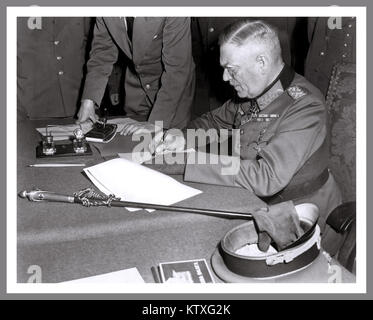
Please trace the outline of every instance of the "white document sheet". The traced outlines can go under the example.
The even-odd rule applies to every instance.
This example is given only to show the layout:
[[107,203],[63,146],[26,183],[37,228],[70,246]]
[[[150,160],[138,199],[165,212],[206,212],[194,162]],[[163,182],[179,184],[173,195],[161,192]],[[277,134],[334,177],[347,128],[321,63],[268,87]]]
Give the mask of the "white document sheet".
[[[170,205],[202,193],[202,191],[185,185],[166,175],[129,160],[122,158],[118,158],[84,169],[87,175],[100,191],[107,195],[112,194],[124,201],[128,201],[144,203],[149,203],[163,205]],[[140,209],[128,209],[134,211]]]
[[120,271],[112,272],[100,275],[89,277],[68,281],[63,282],[61,283],[92,284],[109,284],[132,283],[145,283],[139,272],[137,268],[131,268],[123,270]]

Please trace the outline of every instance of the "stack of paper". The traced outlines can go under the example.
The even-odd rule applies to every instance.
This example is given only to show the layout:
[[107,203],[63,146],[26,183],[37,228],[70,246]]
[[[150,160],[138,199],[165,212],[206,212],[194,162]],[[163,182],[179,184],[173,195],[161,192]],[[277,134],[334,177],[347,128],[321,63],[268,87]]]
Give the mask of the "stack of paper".
[[[123,158],[118,158],[84,169],[87,175],[100,191],[107,195],[112,194],[124,201],[128,201],[144,203],[149,203],[163,205],[170,205],[194,196],[200,194],[202,191],[187,186],[164,174]],[[139,209],[130,209],[133,211]]]
[[109,284],[132,283],[145,283],[139,272],[137,268],[132,268],[128,269],[94,276],[63,282],[65,283],[88,284]]

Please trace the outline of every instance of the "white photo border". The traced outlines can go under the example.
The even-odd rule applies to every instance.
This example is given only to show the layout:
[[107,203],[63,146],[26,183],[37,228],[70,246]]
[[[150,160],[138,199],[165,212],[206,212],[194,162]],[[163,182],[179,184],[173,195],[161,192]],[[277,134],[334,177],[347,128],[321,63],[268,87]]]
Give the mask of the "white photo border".
[[[366,265],[367,239],[366,176],[366,157],[367,135],[366,124],[367,102],[366,42],[367,36],[366,7],[339,7],[335,6],[325,7],[150,7],[33,7],[7,7],[7,293],[145,293],[149,294],[172,293],[239,293],[308,293],[366,293],[367,287],[367,270]],[[308,283],[292,284],[266,283],[234,284],[220,283],[202,285],[194,284],[189,285],[145,284],[111,285],[63,284],[49,283],[31,284],[17,283],[17,168],[17,132],[16,128],[17,118],[16,57],[17,47],[17,17],[35,17],[52,16],[56,17],[69,16],[86,17],[107,16],[188,16],[192,17],[205,16],[285,16],[307,17],[316,16],[337,17],[356,16],[356,51],[357,56],[356,69],[356,138],[356,161],[358,169],[356,173],[357,232],[356,283],[336,283],[316,284]]]

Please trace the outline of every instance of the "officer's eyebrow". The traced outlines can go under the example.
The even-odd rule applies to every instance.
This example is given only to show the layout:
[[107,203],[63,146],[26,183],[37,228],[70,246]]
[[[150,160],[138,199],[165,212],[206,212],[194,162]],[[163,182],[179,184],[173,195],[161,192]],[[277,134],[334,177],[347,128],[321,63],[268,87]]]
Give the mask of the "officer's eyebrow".
[[220,63],[221,67],[226,68],[235,68],[239,66],[232,64],[231,64],[228,62],[224,62],[220,61]]

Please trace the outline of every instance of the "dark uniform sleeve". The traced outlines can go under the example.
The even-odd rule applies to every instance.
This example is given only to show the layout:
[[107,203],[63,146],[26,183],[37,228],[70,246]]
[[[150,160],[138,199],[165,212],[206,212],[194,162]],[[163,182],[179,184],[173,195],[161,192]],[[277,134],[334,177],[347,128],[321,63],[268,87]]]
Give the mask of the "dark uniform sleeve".
[[[156,100],[148,119],[149,123],[162,119],[166,128],[177,126],[178,124],[173,121],[178,111],[183,107],[183,113],[187,115],[190,120],[192,103],[193,102],[195,81],[194,66],[192,55],[192,48],[190,24],[190,18],[178,17],[167,18],[163,30],[163,39],[162,60],[164,71],[161,77],[161,86],[157,94]],[[183,118],[185,122],[184,127],[188,120]],[[188,108],[188,112],[184,111]]]
[[290,181],[294,175],[304,164],[315,151],[320,147],[326,136],[326,113],[324,103],[320,101],[315,101],[309,96],[305,96],[295,103],[286,113],[282,119],[275,133],[270,133],[262,138],[268,140],[267,144],[258,151],[258,157],[254,160],[240,160],[238,173],[222,175],[223,164],[200,164],[187,164],[185,174],[185,180],[190,181],[203,183],[243,187],[252,191],[259,196],[270,196],[282,190]]
[[117,60],[118,54],[118,49],[110,36],[102,18],[96,18],[96,23],[95,23],[93,39],[90,53],[90,57],[87,66],[87,74],[82,99],[89,99],[94,101],[99,106],[104,94],[109,77],[112,73],[113,65]]

